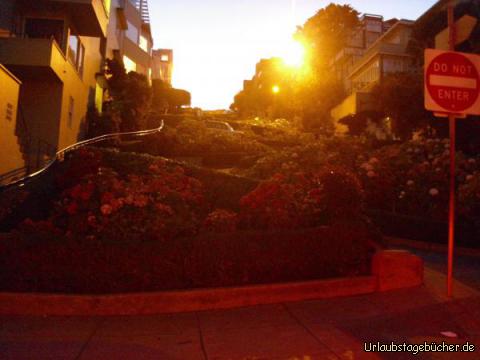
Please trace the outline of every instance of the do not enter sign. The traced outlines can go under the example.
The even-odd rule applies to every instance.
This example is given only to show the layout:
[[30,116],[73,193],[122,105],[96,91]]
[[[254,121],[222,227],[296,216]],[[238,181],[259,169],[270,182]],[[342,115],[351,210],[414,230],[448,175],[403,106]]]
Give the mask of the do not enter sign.
[[427,110],[438,112],[460,114],[480,114],[480,56],[456,52],[449,52],[430,49],[425,50],[425,106]]

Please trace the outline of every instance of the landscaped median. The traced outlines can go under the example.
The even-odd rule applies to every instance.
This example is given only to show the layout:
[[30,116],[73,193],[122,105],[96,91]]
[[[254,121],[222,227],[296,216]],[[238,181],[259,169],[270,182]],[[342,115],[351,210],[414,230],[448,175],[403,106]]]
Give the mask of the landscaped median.
[[420,258],[403,251],[383,251],[376,254],[373,259],[373,275],[301,282],[206,289],[108,295],[74,295],[7,293],[0,293],[0,314],[4,315],[95,316],[151,314],[185,312],[287,302],[366,294],[381,291],[417,286],[423,284],[423,264]]
[[[36,200],[34,187],[22,188],[30,194],[19,197],[2,197],[11,208],[2,215],[14,226],[0,235],[0,312],[62,315],[73,314],[119,314],[186,311],[359,294],[421,284],[422,266],[420,259],[406,253],[381,251],[381,237],[362,212],[363,195],[357,179],[345,169],[328,167],[315,172],[276,176],[259,184],[250,180],[183,166],[160,158],[90,148],[79,152],[59,166],[40,188],[51,189]],[[42,208],[32,212],[38,218],[25,220],[25,212],[36,207]]]

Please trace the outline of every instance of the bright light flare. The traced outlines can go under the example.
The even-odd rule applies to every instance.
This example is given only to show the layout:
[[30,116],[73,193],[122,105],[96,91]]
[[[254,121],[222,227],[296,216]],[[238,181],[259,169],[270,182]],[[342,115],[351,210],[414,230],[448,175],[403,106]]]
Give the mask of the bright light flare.
[[301,43],[292,39],[292,40],[288,42],[281,56],[282,59],[287,66],[298,68],[304,64],[305,58],[305,52],[306,54],[305,48]]
[[280,91],[280,87],[278,85],[274,85],[272,88],[272,92],[275,94],[278,94]]

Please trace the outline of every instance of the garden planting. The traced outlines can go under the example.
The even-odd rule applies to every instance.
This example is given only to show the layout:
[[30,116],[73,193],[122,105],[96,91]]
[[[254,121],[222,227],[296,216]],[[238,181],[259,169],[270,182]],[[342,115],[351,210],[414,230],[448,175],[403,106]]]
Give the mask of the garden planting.
[[[368,274],[374,247],[375,233],[362,214],[362,192],[357,179],[342,169],[332,168],[310,173],[298,173],[289,177],[279,175],[260,183],[202,169],[183,166],[163,158],[91,148],[78,151],[54,169],[52,179],[45,178],[37,187],[51,189],[49,199],[42,197],[38,203],[34,189],[10,190],[24,195],[21,202],[14,196],[4,196],[2,206],[11,209],[2,216],[11,223],[21,206],[44,209],[32,211],[36,218],[17,219],[15,226],[0,235],[0,282],[2,291],[69,293],[113,293],[230,286],[341,277]],[[334,183],[344,185],[333,193]]]
[[[384,234],[436,242],[445,241],[448,206],[448,140],[418,137],[408,142],[375,144],[363,137],[330,137],[301,133],[281,123],[271,127],[248,123],[235,123],[236,133],[209,130],[197,120],[188,120],[124,151],[95,148],[83,149],[74,153],[44,176],[21,189],[13,188],[2,192],[0,211],[0,286],[2,291],[71,293],[116,293],[235,286],[364,275],[370,272],[372,254],[383,245],[380,229]],[[480,157],[457,152],[457,183],[460,245],[476,246],[480,228]],[[185,156],[209,157],[215,160],[226,154],[237,154],[229,163],[198,167],[170,159]]]

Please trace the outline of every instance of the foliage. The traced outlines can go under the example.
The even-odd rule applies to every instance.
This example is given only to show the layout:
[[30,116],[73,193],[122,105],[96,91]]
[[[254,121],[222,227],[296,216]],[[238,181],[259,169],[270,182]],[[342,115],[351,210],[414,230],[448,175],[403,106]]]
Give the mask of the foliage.
[[146,129],[146,117],[150,109],[151,97],[151,89],[146,77],[135,72],[126,73],[124,66],[116,60],[107,59],[107,71],[108,91],[110,98],[107,108],[108,115],[112,118],[112,124],[118,124],[120,131],[132,131]]
[[121,119],[117,116],[113,116],[109,111],[105,111],[101,113],[94,107],[89,107],[87,112],[88,136],[90,138],[92,138],[107,134],[118,132],[120,128]]
[[[273,118],[279,117],[293,119],[301,119],[301,122],[295,125],[305,130],[330,135],[334,132],[334,125],[330,115],[330,109],[335,106],[344,95],[343,85],[328,68],[329,62],[343,46],[347,44],[348,37],[358,24],[358,12],[348,5],[341,5],[331,4],[319,11],[305,23],[303,27],[299,27],[294,37],[306,48],[306,55],[305,64],[299,69],[287,67],[280,58],[263,59],[256,65],[256,72],[252,80],[245,82],[243,90],[236,95],[231,109],[244,116],[257,116]],[[281,90],[277,93],[273,93],[271,88],[275,85]]]
[[423,79],[421,73],[396,73],[385,77],[381,83],[376,85],[372,92],[372,97],[377,99],[378,110],[386,116],[391,118],[391,126],[393,134],[397,137],[403,140],[409,139],[414,131],[427,124],[427,120],[431,118],[431,114],[425,110],[423,99]]
[[[447,9],[443,2],[438,2],[415,22],[412,36],[412,40],[409,48],[410,52],[414,57],[418,65],[423,65],[424,51],[425,48],[435,48],[435,36],[440,32],[448,27],[447,18]],[[480,8],[477,0],[467,0],[456,3],[454,9],[455,21],[465,15],[469,15],[475,18],[480,18]],[[480,49],[480,24],[477,24],[468,39],[455,47],[457,51],[472,53],[478,53]]]
[[229,232],[233,232],[237,230],[238,220],[238,216],[236,213],[229,210],[221,209],[217,209],[210,213],[209,213],[204,222],[203,226],[205,231],[210,232],[220,233]]
[[185,175],[183,169],[179,167],[169,170],[165,163],[160,160],[150,164],[148,168],[148,174],[130,174],[126,176],[121,176],[114,170],[110,168],[100,167],[97,173],[85,174],[73,185],[66,188],[62,193],[61,199],[56,202],[56,207],[50,218],[55,225],[67,232],[81,233],[85,236],[101,237],[105,240],[114,239],[121,242],[136,241],[147,241],[164,240],[181,235],[194,234],[198,226],[200,214],[203,210],[203,189],[199,181]]
[[241,199],[241,209],[240,216],[242,224],[248,228],[274,229],[283,228],[292,228],[315,226],[331,221],[349,218],[359,218],[362,206],[362,192],[360,184],[354,175],[344,169],[331,167],[327,167],[319,171],[311,173],[296,173],[290,176],[277,174],[270,179],[259,184],[256,189]]
[[[281,117],[285,117],[285,112],[290,111],[286,100],[291,99],[292,91],[292,84],[286,66],[280,58],[275,58],[263,59],[257,62],[255,75],[251,81],[247,81],[245,88],[236,95],[231,108],[238,112],[243,116],[259,116],[272,118]],[[272,90],[274,86],[278,86],[280,92],[275,94]]]
[[369,240],[369,234],[363,226],[356,224],[352,224],[341,229],[334,227],[324,227],[309,229],[273,231],[264,232],[256,231],[248,231],[229,234],[203,235],[197,238],[192,245],[191,255],[187,260],[187,267],[186,272],[191,275],[191,279],[195,287],[208,286],[235,286],[252,283],[269,283],[293,281],[301,281],[335,277],[360,275],[369,273],[370,248],[368,244]]
[[152,89],[153,93],[152,104],[152,108],[157,111],[161,113],[166,113],[171,112],[175,113],[179,111],[182,106],[189,106],[191,103],[191,95],[188,91],[179,89],[172,88],[170,84],[166,83],[161,80],[156,79],[152,81]]
[[331,3],[327,6],[319,10],[315,15],[308,19],[302,27],[299,27],[295,36],[309,47],[311,57],[316,70],[323,68],[328,65],[329,59],[336,55],[339,50],[346,46],[351,32],[355,29],[359,22],[358,18],[359,13],[349,5],[342,5]]
[[107,243],[88,238],[78,239],[66,236],[52,229],[50,224],[27,224],[19,231],[8,234],[0,234],[0,290],[14,292],[35,292],[89,294],[121,293],[232,286],[254,284],[312,280],[345,276],[365,275],[370,272],[370,257],[369,234],[364,227],[353,224],[339,228],[319,228],[295,231],[255,232],[242,232],[217,234],[209,233],[194,237],[177,239],[173,241],[138,244]]
[[471,174],[466,175],[466,181],[460,185],[459,189],[459,193],[460,213],[467,218],[467,219],[475,224],[476,228],[480,230],[480,171],[478,170]]
[[[256,225],[245,220],[249,214],[218,206],[211,199],[222,196],[224,181],[201,181],[191,175],[182,167],[159,158],[94,149],[84,149],[72,154],[57,170],[56,182],[58,189],[48,217],[41,221],[25,220],[12,232],[0,235],[0,282],[2,290],[73,293],[107,293],[211,287],[325,278],[346,275],[366,274],[369,270],[370,232],[361,222],[338,228],[297,229],[290,233],[277,231],[291,226],[291,218],[277,226],[276,233],[247,231]],[[346,185],[330,195],[321,196],[316,188],[321,182],[327,191],[341,179],[330,180],[319,174],[296,176],[290,184],[286,181],[281,182],[285,198],[303,201],[301,210],[310,220],[298,220],[300,226],[311,226],[319,223],[320,211],[331,211],[336,217],[338,210],[346,207],[341,195]],[[269,201],[276,201],[256,190],[246,196],[242,206],[252,206],[252,199],[262,197]],[[256,211],[261,219],[271,219],[271,213],[263,200],[264,213]],[[217,195],[208,196],[207,186],[217,188]],[[248,232],[238,231],[240,227]]]
[[155,155],[168,156],[194,156],[203,157],[211,154],[242,153],[250,155],[265,151],[266,147],[253,137],[241,132],[232,133],[225,131],[221,131],[207,128],[204,122],[197,120],[191,120],[185,119],[175,128],[171,127],[167,127],[160,133],[147,142],[142,148],[142,151]]
[[13,188],[8,189],[4,189],[0,194],[0,224],[8,218],[18,207],[22,205],[29,196],[29,192],[25,190],[21,189]]

